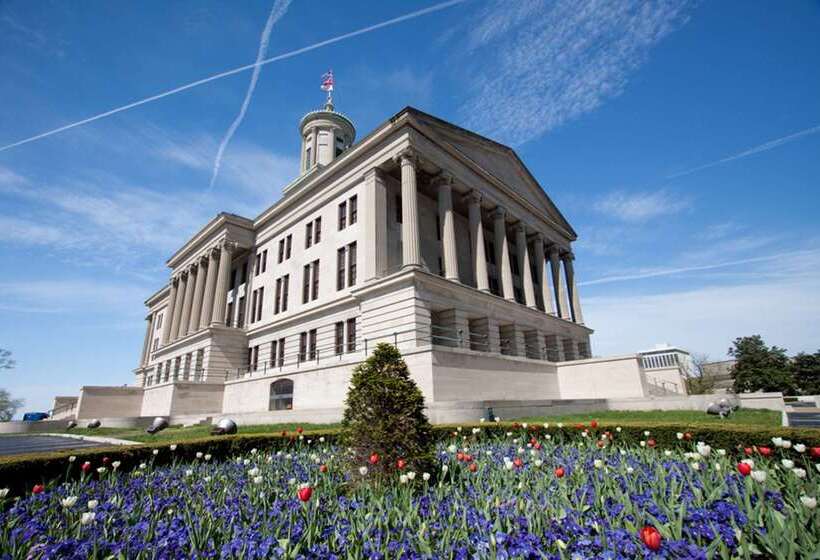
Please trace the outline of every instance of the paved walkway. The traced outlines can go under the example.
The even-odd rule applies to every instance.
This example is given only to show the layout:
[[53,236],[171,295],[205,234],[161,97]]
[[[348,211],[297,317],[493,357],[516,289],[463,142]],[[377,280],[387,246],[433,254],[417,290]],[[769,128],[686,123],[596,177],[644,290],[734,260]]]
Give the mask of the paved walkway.
[[47,452],[81,448],[89,448],[106,446],[108,444],[97,441],[90,441],[86,439],[73,438],[49,435],[11,435],[0,437],[0,456],[14,455],[28,453]]

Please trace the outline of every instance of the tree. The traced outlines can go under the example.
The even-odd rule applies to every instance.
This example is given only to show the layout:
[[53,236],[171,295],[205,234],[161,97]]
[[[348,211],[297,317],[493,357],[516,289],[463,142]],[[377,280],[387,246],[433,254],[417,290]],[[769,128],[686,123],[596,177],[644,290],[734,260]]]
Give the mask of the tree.
[[377,344],[372,356],[354,369],[348,394],[342,423],[344,444],[352,450],[351,471],[357,475],[361,466],[368,468],[368,478],[382,479],[389,474],[395,476],[402,467],[397,466],[399,459],[407,463],[402,468],[418,472],[431,472],[434,461],[434,447],[431,427],[424,411],[424,398],[416,383],[410,378],[407,366],[396,347],[385,343]]
[[713,392],[715,385],[715,381],[713,377],[706,375],[704,366],[711,362],[707,354],[698,354],[694,353],[691,355],[692,363],[692,367],[691,371],[687,372],[685,380],[688,394],[705,394]]
[[0,349],[0,370],[13,369],[15,365],[15,361],[11,357],[11,351],[1,348]]
[[773,392],[781,391],[785,394],[794,394],[796,390],[789,360],[784,349],[776,346],[768,347],[760,335],[736,338],[728,352],[736,361],[732,369],[732,374],[735,392],[752,392],[756,391]]
[[816,395],[820,394],[820,349],[813,354],[800,353],[793,357],[791,364],[792,373],[795,384],[803,395]]
[[[0,389],[0,421],[8,421],[12,419],[17,410],[23,406],[24,402],[22,399],[13,399],[8,391],[4,389]],[[8,370],[15,368],[15,362],[10,351],[5,349],[0,348],[0,370]]]

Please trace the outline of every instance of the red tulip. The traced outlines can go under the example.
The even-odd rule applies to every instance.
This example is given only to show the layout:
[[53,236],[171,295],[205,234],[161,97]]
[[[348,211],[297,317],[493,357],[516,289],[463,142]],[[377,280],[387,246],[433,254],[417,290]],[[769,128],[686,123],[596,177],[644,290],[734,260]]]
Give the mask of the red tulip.
[[662,538],[658,530],[651,526],[644,526],[640,532],[640,537],[646,547],[653,551],[660,550]]
[[598,427],[598,424],[596,420],[592,420],[590,423],[590,427],[594,429]]
[[468,467],[468,470],[473,473],[477,471],[477,467],[476,463],[470,463]]
[[542,447],[542,445],[538,442],[536,442],[533,446],[536,450],[540,450]]
[[554,473],[557,478],[561,478],[565,475],[565,471],[563,467],[557,467],[554,471]]
[[110,458],[106,456],[105,455],[102,459],[102,463],[105,465],[108,465],[110,462]]
[[380,458],[378,454],[374,452],[370,455],[369,460],[369,461],[371,465],[375,465],[379,462]]
[[811,447],[809,451],[810,451],[810,455],[811,457],[816,459],[820,459],[820,447]]
[[749,476],[752,470],[751,466],[749,464],[741,462],[737,465],[737,469],[740,474],[744,476]]
[[537,441],[535,437],[532,437],[530,441],[530,444],[534,446],[536,445]]
[[281,433],[282,438],[287,436],[287,432],[283,430]]
[[684,435],[684,440],[689,441],[691,441],[693,437],[693,435],[689,432],[685,432]]
[[456,455],[457,460],[459,461],[463,461],[465,456],[464,455],[462,452],[458,452]]
[[606,445],[605,441],[601,440],[597,440],[596,444],[598,448],[602,448]]
[[45,489],[45,486],[42,484],[37,484],[33,486],[32,491],[33,494],[38,494],[42,493]]
[[648,439],[646,443],[648,448],[654,448],[656,445],[656,440],[652,439]]
[[585,425],[582,423],[577,423],[575,427],[579,430],[581,430],[585,429]]
[[327,465],[323,464],[319,467],[320,472],[323,473],[327,473],[328,469]]
[[299,489],[297,493],[298,497],[301,501],[305,502],[309,501],[312,495],[312,489],[310,486],[306,486]]
[[523,461],[520,457],[516,457],[513,461],[513,463],[516,468],[520,468],[523,467]]
[[512,429],[519,429],[521,426],[518,422],[514,422],[512,427],[514,428]]
[[300,427],[298,427],[296,431],[297,431],[298,434],[302,434],[303,433],[303,429],[300,425]]
[[758,451],[762,456],[767,457],[771,456],[772,452],[771,448],[767,447],[760,447],[759,446]]
[[473,459],[472,455],[468,454],[464,454],[464,461],[469,463],[473,461]]
[[744,450],[744,454],[748,456],[752,455],[753,451],[754,450],[750,447],[745,447]]
[[399,470],[403,470],[405,468],[407,463],[406,462],[404,459],[398,459],[396,465]]
[[91,471],[92,467],[91,462],[87,461],[82,464],[81,469],[83,473],[88,473]]

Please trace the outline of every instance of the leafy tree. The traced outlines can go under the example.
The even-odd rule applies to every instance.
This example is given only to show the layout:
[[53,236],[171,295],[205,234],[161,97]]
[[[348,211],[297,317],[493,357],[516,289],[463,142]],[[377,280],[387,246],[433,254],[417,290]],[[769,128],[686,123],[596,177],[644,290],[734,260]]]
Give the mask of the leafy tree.
[[785,394],[794,394],[796,390],[789,360],[784,349],[776,346],[768,347],[760,335],[736,338],[728,352],[736,361],[732,369],[732,374],[735,392],[752,392],[756,391],[773,392],[781,391]]
[[397,348],[389,344],[382,343],[377,345],[372,355],[364,362],[354,369],[346,401],[346,407],[342,421],[344,442],[352,450],[351,469],[354,475],[358,475],[360,467],[365,466],[368,470],[367,478],[381,479],[388,475],[397,476],[399,460],[405,461],[404,471],[431,472],[434,461],[434,447],[430,424],[424,411],[424,398],[416,383],[410,378],[408,368]]
[[22,399],[13,399],[7,390],[4,389],[0,389],[0,422],[10,421],[13,417],[17,410],[23,406],[24,402]]
[[813,354],[800,353],[793,357],[791,367],[793,378],[796,385],[802,394],[807,395],[816,395],[820,394],[820,349]]

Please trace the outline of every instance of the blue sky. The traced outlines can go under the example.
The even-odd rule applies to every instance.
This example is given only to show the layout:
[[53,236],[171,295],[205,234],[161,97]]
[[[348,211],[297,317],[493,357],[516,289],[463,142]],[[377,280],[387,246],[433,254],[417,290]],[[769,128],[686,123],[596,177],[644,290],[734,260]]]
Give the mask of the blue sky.
[[[11,144],[254,61],[274,2],[28,2],[12,0],[0,3],[0,345],[13,351],[19,365],[0,384],[27,401],[26,410],[47,409],[54,394],[75,394],[81,385],[131,383],[144,335],[144,299],[167,281],[166,258],[218,210],[253,216],[278,198],[281,189],[297,172],[299,117],[322,104],[321,75],[331,67],[337,78],[336,106],[355,121],[360,137],[407,104],[512,145],[578,232],[576,268],[595,355],[630,353],[665,341],[720,360],[734,337],[758,333],[793,352],[817,350],[820,318],[820,76],[816,61],[820,46],[820,4],[794,1],[774,7],[769,2],[500,2],[469,0],[261,66],[244,118],[225,149],[218,177],[210,188],[217,149],[247,97],[250,69],[16,147]],[[290,52],[436,4],[432,2],[364,2],[357,4],[279,0],[265,56]]]

